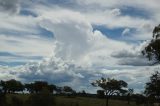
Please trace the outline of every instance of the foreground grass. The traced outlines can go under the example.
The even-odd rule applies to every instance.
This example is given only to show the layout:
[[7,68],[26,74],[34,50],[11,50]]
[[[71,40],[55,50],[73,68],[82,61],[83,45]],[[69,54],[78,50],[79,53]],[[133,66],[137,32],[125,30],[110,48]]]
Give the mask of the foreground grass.
[[[56,97],[56,100],[57,106],[106,106],[105,101],[105,99],[92,98],[84,97],[77,97],[73,98],[63,97]],[[109,100],[109,106],[138,106],[136,104],[132,102],[130,105],[127,104],[127,101],[113,100]]]
[[[55,100],[54,100],[56,104],[55,106],[106,106],[105,103],[105,99],[94,98],[84,97],[75,97],[59,96],[55,96]],[[134,102],[131,102],[130,105],[127,104],[127,101],[113,100],[109,100],[109,106],[137,106]],[[10,104],[11,104],[11,97],[15,96],[20,99],[25,103],[25,101],[29,98],[29,94],[7,94],[6,99],[7,97],[7,103]]]

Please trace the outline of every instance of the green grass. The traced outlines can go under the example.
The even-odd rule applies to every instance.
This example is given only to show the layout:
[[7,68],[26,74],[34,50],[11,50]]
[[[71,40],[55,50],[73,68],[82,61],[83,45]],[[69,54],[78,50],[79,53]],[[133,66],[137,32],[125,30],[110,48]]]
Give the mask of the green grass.
[[[104,99],[93,98],[85,97],[75,97],[59,96],[55,96],[55,98],[56,106],[106,106],[105,103],[106,100]],[[127,104],[127,101],[113,100],[109,100],[109,106],[137,106],[134,102],[131,102],[130,105]],[[11,104],[11,97],[14,96],[18,97],[19,98],[24,102],[29,98],[29,95],[27,94],[7,94],[7,96],[6,96],[8,104]]]

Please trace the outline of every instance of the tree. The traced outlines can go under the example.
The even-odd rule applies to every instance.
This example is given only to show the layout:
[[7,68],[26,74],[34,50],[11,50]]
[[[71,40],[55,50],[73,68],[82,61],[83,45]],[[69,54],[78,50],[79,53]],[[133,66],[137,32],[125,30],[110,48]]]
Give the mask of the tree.
[[68,86],[64,86],[63,89],[64,92],[67,93],[71,93],[71,94],[75,92],[72,88]]
[[154,28],[153,33],[153,38],[158,39],[160,36],[160,24]]
[[145,90],[144,94],[145,93],[148,97],[153,97],[158,100],[160,100],[160,73],[157,71],[150,77],[150,81],[146,83]]
[[128,92],[127,97],[128,104],[130,104],[130,100],[132,95],[134,91],[134,89],[130,89],[132,88],[128,89],[127,94]]
[[57,89],[56,85],[50,84],[52,85],[48,85],[48,88],[51,93],[52,93],[57,90]]
[[49,89],[48,84],[47,82],[43,81],[35,81],[34,83],[26,84],[25,83],[25,88],[31,93],[39,93],[44,87]]
[[13,92],[18,91],[16,92],[20,91],[23,91],[24,89],[24,88],[23,84],[19,81],[17,81],[13,79],[13,80],[6,81],[7,86],[9,90],[9,91]]
[[28,93],[34,93],[34,89],[33,85],[35,84],[31,83],[30,84],[26,84],[24,85],[27,90],[28,91],[30,92]]
[[92,85],[96,87],[100,87],[104,90],[106,97],[106,106],[108,106],[108,101],[111,96],[121,94],[119,93],[124,92],[125,89],[123,88],[126,88],[128,84],[124,81],[122,80],[118,80],[107,78],[109,79],[102,78],[99,80],[94,81],[96,82],[91,83]]
[[48,83],[44,81],[35,81],[33,85],[33,88],[36,93],[42,92],[41,91],[44,87],[47,88],[48,88]]
[[104,95],[104,90],[97,90],[97,97],[100,98],[104,98],[105,94]]
[[45,88],[49,90],[51,94],[52,93],[54,93],[52,92],[57,90],[57,86],[52,84],[49,85],[47,82],[43,81],[35,81],[34,83],[26,84],[25,83],[25,87],[27,90],[28,91],[31,93],[37,93],[41,92],[42,89]]
[[83,96],[86,95],[86,91],[84,90],[83,89],[81,93]]
[[24,87],[22,83],[19,81],[17,81],[13,79],[6,81],[1,81],[1,85],[3,88],[3,90],[6,94],[7,92],[10,93],[12,92],[13,93],[17,91],[18,92],[19,91],[23,91]]
[[160,25],[159,25],[155,27],[153,31],[153,38],[150,42],[145,48],[142,52],[142,54],[146,56],[149,60],[155,60],[156,63],[159,63],[160,61]]
[[2,93],[6,94],[7,90],[6,88],[6,84],[5,81],[1,80],[0,82],[1,92]]

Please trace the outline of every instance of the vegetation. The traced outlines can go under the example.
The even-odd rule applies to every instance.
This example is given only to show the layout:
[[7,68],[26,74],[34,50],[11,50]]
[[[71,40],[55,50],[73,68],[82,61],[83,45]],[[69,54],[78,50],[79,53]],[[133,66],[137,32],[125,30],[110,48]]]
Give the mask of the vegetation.
[[160,104],[160,74],[158,71],[156,72],[150,77],[150,81],[147,83],[146,84],[145,92],[146,96],[153,99],[157,101],[159,101]]
[[160,25],[159,25],[155,27],[153,31],[153,38],[150,42],[145,48],[142,52],[144,56],[145,55],[149,60],[153,60],[156,62],[154,63],[159,63],[160,61]]
[[130,100],[132,95],[133,95],[134,89],[130,89],[132,88],[128,89],[127,96],[128,104],[130,104]]
[[117,80],[108,78],[109,79],[102,78],[99,80],[94,81],[96,82],[91,83],[92,85],[98,87],[96,86],[100,87],[104,90],[106,97],[106,106],[108,106],[108,101],[111,96],[116,95],[120,95],[118,94],[123,93],[127,91],[124,89],[122,89],[127,87],[127,83],[125,81],[121,80]]
[[[57,85],[48,84],[47,82],[43,81],[36,81],[33,83],[26,84],[22,84],[20,81],[12,80],[5,81],[1,81],[0,86],[1,86],[0,93],[0,106],[109,106],[107,105],[113,106],[117,106],[117,104],[120,106],[139,106],[144,105],[151,106],[156,103],[159,104],[160,98],[160,72],[156,72],[150,77],[150,81],[146,83],[145,91],[144,94],[135,94],[133,93],[133,89],[129,89],[127,88],[127,84],[125,81],[121,80],[112,79],[108,78],[109,79],[102,78],[92,83],[93,86],[101,87],[104,90],[99,90],[97,91],[97,95],[93,94],[89,94],[84,91],[84,90],[80,92],[76,93],[77,92],[70,87],[68,86],[60,87],[55,86]],[[29,95],[28,93],[22,93],[26,90],[29,91]],[[6,86],[8,85],[13,85],[11,86]],[[110,99],[110,102],[107,101]]]
[[[62,96],[51,96],[53,97],[53,101],[54,103],[50,106],[105,106],[105,99],[103,99],[92,97],[79,97],[79,96],[72,98],[74,97]],[[6,96],[7,100],[7,103],[3,106],[31,106],[34,104],[30,105],[29,103],[29,99],[31,98],[31,95],[29,94],[7,94]],[[109,103],[110,106],[117,106],[118,103],[118,106],[137,106],[135,101],[132,101],[130,105],[127,104],[127,101],[121,100],[117,100],[111,99]],[[48,106],[46,105],[42,105],[42,102],[39,103],[33,106]],[[40,99],[41,99],[41,97],[37,98]],[[138,106],[142,106],[144,105],[140,105]],[[17,104],[22,104],[20,105]],[[2,106],[1,104],[0,106]],[[13,98],[15,99],[12,99]]]
[[0,84],[3,88],[3,91],[6,93],[12,93],[10,92],[14,93],[13,92],[23,91],[24,89],[24,88],[23,84],[19,81],[17,81],[13,79],[6,81],[1,81]]

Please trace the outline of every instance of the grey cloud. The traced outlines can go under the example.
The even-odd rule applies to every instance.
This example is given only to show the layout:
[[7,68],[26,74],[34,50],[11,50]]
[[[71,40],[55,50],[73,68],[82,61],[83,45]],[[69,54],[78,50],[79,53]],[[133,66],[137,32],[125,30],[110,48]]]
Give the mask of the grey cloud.
[[43,80],[56,84],[60,86],[68,85],[72,87],[78,91],[85,90],[88,92],[92,93],[96,93],[94,91],[100,88],[93,88],[90,84],[91,82],[96,80],[102,77],[107,77],[125,80],[129,85],[129,88],[134,88],[136,93],[144,89],[145,84],[147,81],[149,77],[154,71],[156,68],[155,66],[151,67],[147,67],[147,66],[139,68],[136,67],[132,68],[120,67],[122,68],[121,70],[107,69],[107,66],[104,71],[104,69],[100,68],[98,72],[95,68],[88,68],[90,69],[85,68],[81,68],[71,63],[61,61],[57,61],[54,57],[54,59],[49,61],[44,61],[39,64],[37,63],[31,63],[25,66],[25,70],[24,67],[11,68],[2,66],[1,65],[0,70],[4,73],[0,73],[1,78],[2,78],[7,75],[8,76],[11,78],[21,79],[22,81],[29,82],[36,80]]
[[0,0],[0,11],[5,12],[3,13],[8,12],[12,14],[13,14],[18,12],[20,7],[20,0]]
[[129,57],[135,57],[137,56],[133,53],[126,50],[123,50],[112,54],[112,57],[119,58],[123,58],[126,57],[124,58]]
[[120,51],[116,53],[112,54],[112,57],[117,58],[119,60],[118,63],[119,65],[123,65],[138,66],[144,66],[153,65],[153,61],[150,61],[141,54],[140,51],[136,52],[136,51],[131,52],[128,50],[129,51],[125,50],[122,50],[124,51]]

